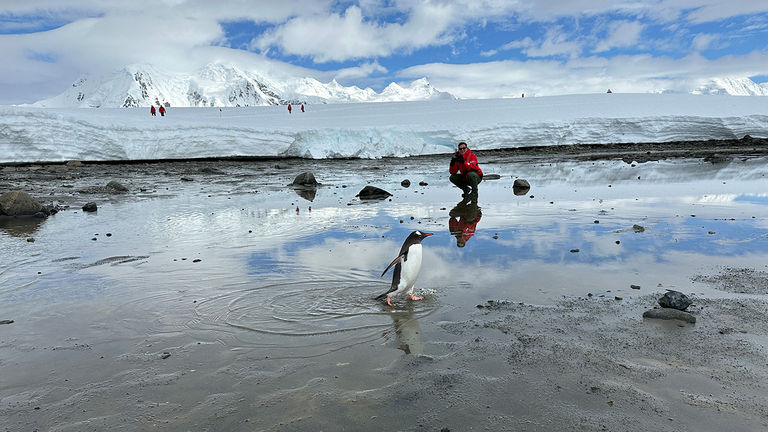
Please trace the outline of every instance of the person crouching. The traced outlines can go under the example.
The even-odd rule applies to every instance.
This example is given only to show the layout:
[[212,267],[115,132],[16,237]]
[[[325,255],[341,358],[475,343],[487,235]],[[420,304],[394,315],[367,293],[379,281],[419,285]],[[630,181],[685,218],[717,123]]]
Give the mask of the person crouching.
[[476,155],[470,150],[465,142],[458,143],[458,150],[454,153],[450,162],[449,171],[451,173],[450,180],[453,184],[462,189],[464,196],[471,193],[477,194],[478,184],[482,181],[483,173],[479,166]]

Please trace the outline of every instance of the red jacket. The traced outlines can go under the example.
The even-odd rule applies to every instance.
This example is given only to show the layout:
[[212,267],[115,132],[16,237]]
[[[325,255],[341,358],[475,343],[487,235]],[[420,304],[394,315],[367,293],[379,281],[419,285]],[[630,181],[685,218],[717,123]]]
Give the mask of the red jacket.
[[479,166],[477,158],[475,154],[468,148],[463,156],[464,162],[451,162],[449,169],[451,174],[455,174],[458,172],[462,174],[466,174],[471,171],[475,172],[482,177],[483,173]]
[[481,219],[482,215],[479,211],[477,216],[474,220],[470,221],[465,220],[463,216],[458,219],[453,218],[449,219],[449,230],[452,235],[456,235],[461,234],[462,239],[466,242],[475,234],[477,224]]

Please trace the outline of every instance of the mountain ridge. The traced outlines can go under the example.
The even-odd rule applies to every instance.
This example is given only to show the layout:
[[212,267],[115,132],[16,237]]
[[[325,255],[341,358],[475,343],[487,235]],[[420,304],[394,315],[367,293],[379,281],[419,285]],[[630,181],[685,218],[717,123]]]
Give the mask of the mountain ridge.
[[72,85],[59,95],[33,103],[31,106],[52,108],[77,107],[85,108],[146,107],[153,105],[161,105],[179,107],[227,107],[268,106],[309,103],[383,102],[441,99],[457,99],[453,95],[435,89],[425,78],[417,79],[405,87],[392,83],[379,93],[370,88],[362,89],[355,86],[344,86],[333,80],[327,84],[312,78],[293,78],[281,81],[236,66],[219,63],[209,63],[193,73],[173,73],[148,64],[129,65],[106,76],[98,77],[86,75],[80,77]]
[[[334,79],[326,83],[307,77],[278,80],[255,71],[242,68],[237,65],[213,62],[203,66],[194,72],[170,72],[148,64],[135,64],[126,66],[106,76],[83,75],[61,94],[30,104],[35,107],[58,108],[88,108],[147,107],[151,105],[161,105],[179,107],[227,107],[272,106],[303,103],[312,104],[416,101],[439,99],[460,99],[450,93],[441,91],[433,87],[426,78],[417,79],[405,86],[392,82],[379,92],[369,88],[362,89],[356,86],[343,86]],[[702,80],[687,93],[711,95],[768,96],[768,83],[759,84],[746,77],[721,77]],[[678,91],[661,89],[660,93],[678,93]]]

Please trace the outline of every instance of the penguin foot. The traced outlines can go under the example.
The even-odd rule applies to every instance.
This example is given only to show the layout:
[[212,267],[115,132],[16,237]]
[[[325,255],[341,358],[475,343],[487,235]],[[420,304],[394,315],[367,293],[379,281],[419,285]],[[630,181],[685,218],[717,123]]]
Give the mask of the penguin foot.
[[386,302],[390,307],[394,307],[393,306],[391,302],[391,299],[388,295],[387,298]]
[[416,301],[424,299],[422,298],[424,297],[419,297],[415,296],[412,294],[409,295],[411,300]]

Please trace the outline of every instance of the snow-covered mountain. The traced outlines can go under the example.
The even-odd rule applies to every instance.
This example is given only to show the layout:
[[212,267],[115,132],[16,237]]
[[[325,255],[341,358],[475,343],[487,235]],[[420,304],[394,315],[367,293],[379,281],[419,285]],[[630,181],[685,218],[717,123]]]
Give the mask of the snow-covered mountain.
[[361,89],[355,86],[345,87],[334,80],[326,84],[312,78],[293,78],[281,81],[264,76],[257,72],[244,70],[234,65],[211,63],[192,73],[172,73],[147,64],[127,66],[106,77],[83,76],[62,93],[52,98],[39,101],[31,105],[39,107],[103,107],[108,108],[159,105],[178,107],[203,107],[262,106],[305,103],[382,102],[427,100],[456,97],[433,88],[425,78],[414,81],[407,87],[392,83],[379,93],[369,88]]
[[696,89],[691,93],[698,94],[722,94],[742,96],[768,96],[768,83],[759,84],[746,77],[741,78],[714,78],[704,82]]

